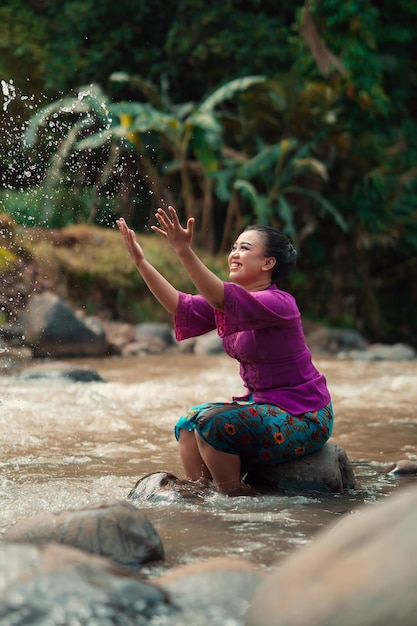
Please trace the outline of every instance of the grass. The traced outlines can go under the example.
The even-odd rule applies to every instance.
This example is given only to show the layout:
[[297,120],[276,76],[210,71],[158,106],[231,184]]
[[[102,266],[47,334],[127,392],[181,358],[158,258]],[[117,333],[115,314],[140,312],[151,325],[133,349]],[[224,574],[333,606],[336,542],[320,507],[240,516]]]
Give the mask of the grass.
[[[17,227],[15,234],[15,244],[38,264],[40,274],[47,283],[55,286],[58,294],[66,294],[71,306],[85,309],[88,314],[99,314],[111,319],[122,319],[133,323],[143,321],[166,321],[168,316],[150,293],[140,276],[126,249],[122,238],[117,228],[104,228],[79,224],[57,230]],[[147,235],[137,235],[137,240],[143,248],[148,259],[178,290],[192,293],[196,290],[169,245],[155,234]],[[201,259],[218,275],[226,279],[226,261],[201,253]]]

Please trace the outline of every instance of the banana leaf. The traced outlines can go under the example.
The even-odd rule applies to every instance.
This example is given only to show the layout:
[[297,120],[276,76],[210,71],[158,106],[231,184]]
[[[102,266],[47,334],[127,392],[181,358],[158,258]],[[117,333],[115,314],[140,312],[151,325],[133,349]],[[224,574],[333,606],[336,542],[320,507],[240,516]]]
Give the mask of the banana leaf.
[[229,82],[217,89],[202,102],[199,108],[203,111],[208,112],[212,111],[219,104],[234,97],[238,93],[246,90],[255,84],[266,83],[266,77],[261,75],[256,76],[248,76],[235,79]]

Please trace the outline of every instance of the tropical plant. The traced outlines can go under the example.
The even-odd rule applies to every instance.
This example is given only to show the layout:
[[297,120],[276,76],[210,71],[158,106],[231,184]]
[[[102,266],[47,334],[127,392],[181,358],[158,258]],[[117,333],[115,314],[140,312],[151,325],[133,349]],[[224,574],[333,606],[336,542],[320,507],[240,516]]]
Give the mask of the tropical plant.
[[[211,181],[208,175],[218,168],[222,141],[222,125],[216,109],[222,102],[232,99],[241,92],[265,81],[263,76],[244,77],[229,82],[214,91],[198,105],[187,104],[173,106],[166,102],[168,111],[161,110],[165,102],[158,98],[153,87],[138,78],[115,75],[112,80],[132,80],[149,96],[152,102],[130,102],[110,103],[98,86],[84,88],[74,97],[61,99],[43,108],[31,119],[25,134],[25,144],[29,147],[34,146],[41,128],[53,126],[46,138],[51,143],[59,126],[59,132],[66,131],[52,156],[44,183],[46,199],[53,197],[51,191],[60,183],[65,182],[65,168],[75,167],[74,155],[79,153],[81,164],[83,158],[91,164],[93,153],[98,152],[95,170],[90,168],[88,178],[95,190],[89,220],[93,220],[97,211],[97,199],[109,178],[123,160],[119,175],[125,179],[119,190],[125,194],[134,187],[135,172],[129,171],[126,165],[130,156],[130,162],[136,164],[140,175],[152,197],[151,209],[155,210],[155,204],[173,204],[173,195],[164,178],[178,174],[185,217],[200,216],[207,246],[212,248],[214,244],[211,204]],[[133,207],[125,202],[120,212],[129,218]],[[46,204],[42,218],[46,222],[51,211],[51,204]],[[78,164],[78,174],[86,177],[85,169]]]
[[[347,231],[347,225],[341,213],[316,189],[312,179],[317,178],[327,182],[328,172],[324,163],[312,155],[312,147],[307,144],[302,145],[294,138],[288,138],[269,146],[264,146],[259,153],[244,162],[233,163],[231,167],[235,169],[231,186],[251,207],[253,211],[251,218],[261,225],[271,225],[279,229],[297,243],[303,238],[303,232],[311,233],[318,221],[314,213],[315,205],[320,212],[330,214],[336,223],[343,231]],[[223,251],[227,246],[231,235],[230,229],[233,221],[231,213],[240,225],[244,220],[237,214],[241,209],[235,195],[231,193],[229,197],[228,217],[226,219],[227,228],[224,229],[222,247]],[[300,219],[296,226],[297,201],[300,197],[309,198],[308,212],[310,216],[305,218],[304,225]]]

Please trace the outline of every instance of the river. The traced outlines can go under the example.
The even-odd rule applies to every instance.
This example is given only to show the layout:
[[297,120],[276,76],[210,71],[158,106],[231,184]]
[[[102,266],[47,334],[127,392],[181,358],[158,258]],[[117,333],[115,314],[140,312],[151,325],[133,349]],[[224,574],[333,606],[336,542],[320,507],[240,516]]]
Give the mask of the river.
[[[126,498],[140,476],[164,470],[182,476],[173,429],[176,419],[189,406],[208,400],[226,400],[242,391],[236,363],[225,355],[205,356],[168,354],[160,356],[68,361],[75,367],[88,367],[97,371],[107,382],[79,383],[45,380],[21,380],[4,368],[0,380],[0,418],[1,440],[0,471],[0,534],[15,521],[43,512],[76,508],[107,499]],[[358,489],[343,494],[275,495],[229,498],[215,493],[198,502],[181,501],[136,502],[154,525],[164,544],[166,561],[147,567],[150,577],[177,565],[223,555],[243,557],[267,569],[280,557],[311,542],[318,531],[359,507],[370,505],[415,481],[417,477],[395,477],[385,472],[390,465],[401,459],[417,460],[417,361],[391,362],[362,362],[315,357],[315,363],[327,378],[335,409],[335,426],[331,441],[343,447],[352,463],[358,483]]]

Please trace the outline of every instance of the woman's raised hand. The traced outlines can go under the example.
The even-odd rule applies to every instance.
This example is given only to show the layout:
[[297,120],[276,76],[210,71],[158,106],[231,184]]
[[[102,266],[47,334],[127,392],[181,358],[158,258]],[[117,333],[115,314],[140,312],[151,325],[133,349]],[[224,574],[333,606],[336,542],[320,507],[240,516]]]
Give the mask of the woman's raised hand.
[[158,209],[155,215],[156,219],[158,220],[159,226],[151,226],[152,230],[153,230],[163,237],[167,239],[170,244],[177,254],[183,250],[190,247],[192,242],[193,234],[194,218],[189,218],[185,228],[181,225],[176,211],[174,207],[170,206],[168,208],[169,214],[161,208]]
[[134,231],[130,229],[124,219],[125,218],[121,218],[115,221],[122,235],[127,249],[132,258],[136,262],[146,259],[143,251],[136,239]]

